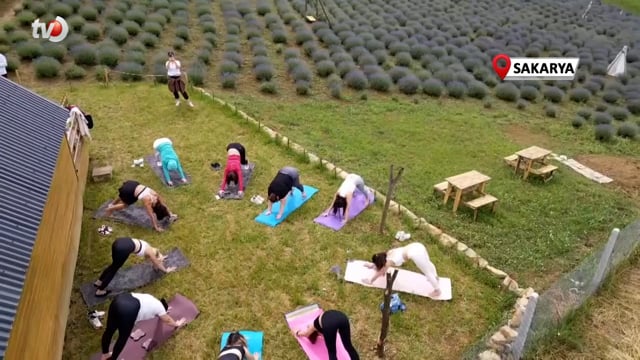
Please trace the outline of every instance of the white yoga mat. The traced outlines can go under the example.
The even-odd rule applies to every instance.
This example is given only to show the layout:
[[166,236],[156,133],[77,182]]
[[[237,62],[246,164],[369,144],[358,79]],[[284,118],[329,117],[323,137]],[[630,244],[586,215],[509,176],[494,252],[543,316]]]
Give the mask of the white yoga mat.
[[569,159],[564,156],[559,156],[555,154],[552,154],[553,158],[569,167],[575,171],[588,178],[601,184],[609,183],[614,180],[582,164],[573,159]]
[[[452,294],[451,279],[440,277],[439,280],[441,291],[440,297],[432,297],[428,295],[434,291],[434,289],[423,274],[401,269],[398,269],[398,273],[392,290],[411,294],[430,298],[434,300],[452,300]],[[346,281],[363,285],[367,287],[373,287],[381,289],[386,289],[386,276],[379,277],[373,284],[366,284],[361,280],[364,278],[372,278],[376,269],[370,269],[364,266],[371,263],[361,260],[349,260],[347,264],[344,278]],[[392,273],[393,269],[388,270]]]

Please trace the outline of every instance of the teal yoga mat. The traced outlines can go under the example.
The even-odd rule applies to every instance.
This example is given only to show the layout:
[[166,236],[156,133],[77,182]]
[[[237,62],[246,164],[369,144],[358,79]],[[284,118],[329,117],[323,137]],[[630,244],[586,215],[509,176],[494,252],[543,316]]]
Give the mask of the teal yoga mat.
[[[239,330],[239,332],[247,339],[248,347],[250,354],[259,353],[259,360],[263,359],[262,353],[263,347],[263,337],[264,335],[262,331]],[[224,348],[224,347],[231,332],[224,332],[221,338],[220,349]]]
[[276,202],[272,207],[272,215],[266,215],[267,210],[265,210],[255,218],[256,222],[269,226],[274,227],[281,223],[293,212],[301,207],[315,195],[319,190],[313,187],[307,185],[303,185],[307,196],[303,199],[301,192],[295,187],[287,199],[286,207],[282,217],[279,219],[275,219],[280,209],[280,203]]

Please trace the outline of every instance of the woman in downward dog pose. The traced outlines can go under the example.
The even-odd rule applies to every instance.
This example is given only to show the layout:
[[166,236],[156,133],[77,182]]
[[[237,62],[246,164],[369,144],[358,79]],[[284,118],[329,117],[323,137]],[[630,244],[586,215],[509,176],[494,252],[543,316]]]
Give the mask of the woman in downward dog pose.
[[284,212],[289,194],[291,194],[294,187],[300,190],[304,199],[307,196],[303,186],[300,181],[299,171],[295,168],[287,166],[280,169],[275,178],[273,179],[268,188],[268,207],[266,215],[271,215],[272,211],[272,205],[279,201],[280,205],[279,213],[276,215],[276,219],[280,219]]
[[366,207],[369,203],[369,194],[362,177],[356,174],[348,174],[344,180],[335,195],[335,196],[330,205],[325,211],[324,216],[328,216],[331,211],[336,217],[342,209],[343,223],[348,222],[349,212],[351,207],[354,194],[357,189],[359,191],[366,196]]
[[171,221],[174,221],[179,217],[175,214],[171,213],[166,204],[159,194],[150,188],[132,180],[128,180],[123,183],[119,190],[119,197],[106,208],[106,216],[111,216],[114,211],[119,211],[124,209],[141,199],[149,217],[155,230],[159,232],[164,230],[158,226],[158,222],[169,216]]
[[305,329],[296,331],[294,335],[308,337],[311,342],[315,344],[319,335],[323,336],[328,352],[329,360],[337,360],[337,351],[336,346],[337,335],[339,334],[341,341],[351,360],[359,360],[359,355],[351,341],[351,337],[350,324],[347,315],[342,312],[335,310],[327,310],[320,315]]
[[405,261],[412,260],[425,276],[434,289],[430,296],[435,297],[440,296],[441,292],[438,275],[435,266],[431,261],[426,248],[422,243],[415,242],[402,247],[392,249],[386,252],[377,253],[372,256],[372,264],[365,265],[369,268],[377,270],[375,274],[371,279],[366,278],[362,281],[370,285],[379,277],[384,275],[389,267],[398,267],[403,265]]
[[183,170],[178,156],[173,147],[173,142],[168,138],[159,138],[154,141],[153,146],[156,156],[160,161],[162,170],[165,180],[169,186],[173,186],[173,183],[171,179],[170,172],[173,171],[177,172],[180,176],[183,183],[187,183],[187,180]]
[[259,354],[255,352],[252,356],[248,350],[248,346],[246,338],[238,332],[234,332],[229,335],[226,344],[218,356],[218,360],[259,360]]
[[248,167],[248,162],[246,158],[246,151],[243,145],[239,143],[232,143],[227,146],[227,162],[224,170],[222,183],[220,187],[219,194],[222,195],[226,190],[228,184],[232,182],[237,186],[239,195],[243,195],[244,191],[244,182],[242,169]]
[[162,255],[158,249],[151,246],[145,241],[128,237],[122,237],[115,240],[112,244],[112,262],[102,273],[99,278],[94,284],[97,289],[94,296],[101,297],[106,296],[110,291],[106,289],[120,268],[124,265],[130,254],[134,254],[140,257],[151,259],[154,268],[167,273],[174,271],[176,267],[165,267],[163,263],[166,257]]

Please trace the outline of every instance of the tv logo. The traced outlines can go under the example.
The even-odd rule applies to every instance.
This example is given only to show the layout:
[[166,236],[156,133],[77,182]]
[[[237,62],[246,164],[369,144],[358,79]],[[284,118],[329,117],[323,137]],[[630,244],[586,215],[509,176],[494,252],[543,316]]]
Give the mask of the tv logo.
[[[494,56],[493,65],[495,71],[502,80],[573,80],[579,65],[579,58],[510,58],[508,55],[502,54]],[[503,64],[499,64],[502,60]]]
[[42,38],[47,39],[52,42],[60,42],[64,40],[68,34],[69,30],[68,24],[66,22],[62,17],[58,16],[57,15],[56,19],[51,21],[47,23],[41,23],[37,18],[32,24],[32,34],[33,38],[38,39],[42,34]]

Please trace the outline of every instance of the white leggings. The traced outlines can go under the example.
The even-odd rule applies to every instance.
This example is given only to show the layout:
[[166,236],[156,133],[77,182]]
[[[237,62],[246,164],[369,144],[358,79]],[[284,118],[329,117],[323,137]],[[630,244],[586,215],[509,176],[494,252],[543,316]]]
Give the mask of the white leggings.
[[423,273],[426,277],[429,282],[434,288],[436,290],[440,289],[437,272],[434,264],[430,260],[428,253],[425,246],[420,243],[414,243],[409,245],[405,249],[407,258],[411,259],[415,264]]

